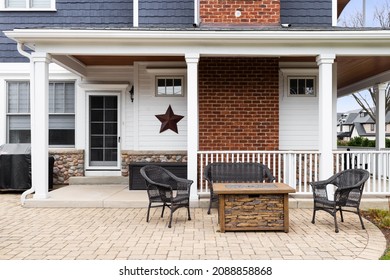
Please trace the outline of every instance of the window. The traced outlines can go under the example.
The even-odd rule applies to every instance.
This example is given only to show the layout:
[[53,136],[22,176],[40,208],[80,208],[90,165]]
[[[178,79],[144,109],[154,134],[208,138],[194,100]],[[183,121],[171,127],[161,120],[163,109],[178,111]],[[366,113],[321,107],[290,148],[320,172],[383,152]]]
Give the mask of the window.
[[55,5],[56,1],[54,0],[1,0],[1,4],[0,8],[6,10],[55,10]]
[[[50,82],[49,87],[49,145],[54,146],[74,146],[75,142],[75,87],[74,82]],[[30,124],[30,101],[29,82],[25,81],[21,82],[7,82],[7,89],[8,102],[7,115],[8,137],[8,143],[31,143]]]
[[22,81],[24,82],[11,82],[7,83],[7,93],[8,97],[7,106],[7,115],[8,137],[8,143],[31,143],[30,128],[30,91],[29,82]]
[[49,85],[49,144],[57,146],[73,146],[75,143],[75,101],[75,86],[73,82],[51,82]]
[[313,77],[289,77],[288,79],[289,91],[289,95],[292,96],[314,96],[316,95],[315,84],[315,78]]
[[184,85],[183,80],[184,82],[184,77],[180,76],[182,77],[156,77],[156,96],[184,96]]

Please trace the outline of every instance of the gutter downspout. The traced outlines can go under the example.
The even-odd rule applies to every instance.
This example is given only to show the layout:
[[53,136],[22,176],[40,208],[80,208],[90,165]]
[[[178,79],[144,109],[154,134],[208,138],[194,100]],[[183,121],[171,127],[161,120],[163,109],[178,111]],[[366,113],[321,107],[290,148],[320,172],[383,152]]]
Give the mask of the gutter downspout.
[[194,21],[193,26],[195,27],[199,27],[200,23],[200,0],[195,0],[194,3]]
[[[31,62],[31,54],[25,51],[24,48],[24,43],[19,43],[18,41],[17,45],[17,49],[20,54],[25,57],[29,59],[30,63],[31,70],[30,71],[30,89],[33,85],[34,81],[34,73],[33,68]],[[21,196],[21,204],[24,205],[27,195],[31,194],[35,192],[35,189],[33,185],[31,185],[31,188],[23,192]]]

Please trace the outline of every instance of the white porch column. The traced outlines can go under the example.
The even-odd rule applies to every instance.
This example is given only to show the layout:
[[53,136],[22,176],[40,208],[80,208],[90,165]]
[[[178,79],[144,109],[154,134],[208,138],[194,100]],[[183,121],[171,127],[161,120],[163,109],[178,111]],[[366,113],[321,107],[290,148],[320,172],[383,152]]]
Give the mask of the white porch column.
[[376,96],[376,101],[377,99],[376,106],[376,149],[378,150],[383,149],[385,148],[386,126],[386,95],[385,91],[387,86],[387,83],[380,83],[382,84],[378,84],[375,86]]
[[48,198],[48,115],[48,93],[49,89],[48,72],[48,68],[50,61],[49,55],[45,53],[33,53],[31,59],[32,68],[30,91],[31,115],[31,164],[32,186],[35,190],[34,198],[43,199]]
[[319,67],[319,139],[319,150],[321,154],[319,168],[319,180],[326,179],[332,175],[333,175],[333,156],[332,152],[333,144],[333,111],[332,113],[333,104],[332,100],[333,94],[333,63],[335,58],[335,54],[322,54],[317,57],[317,63]]
[[197,162],[197,153],[199,145],[198,136],[198,70],[199,54],[186,54],[185,57],[187,65],[187,133],[187,158],[188,156],[187,167],[188,179],[193,180],[194,182],[191,188],[191,195],[190,200],[194,201],[198,200],[197,189],[197,171],[198,167]]

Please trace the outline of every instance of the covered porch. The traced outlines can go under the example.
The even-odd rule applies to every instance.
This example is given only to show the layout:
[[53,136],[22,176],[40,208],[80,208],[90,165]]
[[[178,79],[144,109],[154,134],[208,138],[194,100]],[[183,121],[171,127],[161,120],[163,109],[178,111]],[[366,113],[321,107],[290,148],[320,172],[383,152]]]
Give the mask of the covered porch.
[[[168,74],[174,71],[184,71],[186,79],[186,130],[184,134],[188,176],[198,188],[192,188],[192,201],[197,201],[199,197],[208,193],[207,187],[202,178],[202,170],[207,162],[230,159],[240,161],[252,160],[264,162],[269,165],[279,180],[295,187],[300,194],[310,194],[308,182],[314,179],[325,179],[343,167],[343,156],[338,156],[336,149],[336,100],[338,96],[374,85],[378,87],[378,151],[384,148],[384,83],[390,80],[390,51],[387,46],[390,41],[390,32],[381,30],[359,31],[286,30],[260,31],[256,30],[224,31],[200,30],[164,31],[120,30],[35,30],[16,30],[5,32],[7,36],[17,41],[20,52],[29,57],[31,62],[32,152],[32,189],[25,194],[34,193],[32,200],[47,200],[50,196],[46,180],[47,176],[47,163],[45,159],[49,149],[47,138],[48,125],[47,112],[49,64],[55,62],[85,80],[96,65],[121,66],[138,61],[163,61],[173,63],[170,67],[154,68],[149,71]],[[281,105],[269,103],[276,109],[271,114],[277,116],[271,120],[279,125],[270,132],[274,135],[273,144],[248,151],[242,146],[237,153],[234,147],[227,149],[220,148],[211,151],[203,146],[205,127],[200,123],[203,112],[199,99],[199,75],[203,73],[199,69],[199,62],[207,58],[242,58],[249,59],[254,58],[272,59],[278,62],[279,75],[276,86],[279,90],[276,102],[280,102],[289,91],[284,90],[283,73],[287,76],[293,71],[318,77],[316,86],[318,102],[308,103],[306,107],[315,112],[315,128],[309,136],[314,137],[309,149],[291,148],[287,150],[281,143],[290,136],[280,131]],[[389,186],[387,177],[389,173],[388,156],[386,151],[380,151],[377,159],[361,158],[362,163],[370,165],[381,181],[373,180],[367,191],[374,194],[389,194]],[[140,78],[135,71],[133,77],[133,85],[121,83],[117,80],[109,83],[126,95],[130,86],[134,86],[134,123],[138,123],[141,117],[135,113],[139,107],[140,87]],[[101,90],[108,83],[98,79],[93,81]],[[25,52],[25,45],[33,49],[31,54]],[[137,143],[130,147],[135,151],[140,149]],[[241,135],[239,130],[229,136]],[[85,135],[79,138],[81,144],[85,139]],[[378,165],[373,163],[380,161],[387,164]],[[126,122],[126,112],[122,121]],[[367,64],[376,66],[367,68]],[[297,143],[303,139],[296,139]]]

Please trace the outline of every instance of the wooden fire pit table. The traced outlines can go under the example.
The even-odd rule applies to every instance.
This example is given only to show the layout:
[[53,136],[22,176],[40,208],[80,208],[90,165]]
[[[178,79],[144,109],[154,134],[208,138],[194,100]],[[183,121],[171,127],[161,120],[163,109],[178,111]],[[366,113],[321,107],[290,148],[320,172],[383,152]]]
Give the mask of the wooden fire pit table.
[[289,232],[289,218],[288,193],[294,193],[296,190],[284,183],[214,183],[213,187],[214,191],[219,196],[219,223],[221,232],[230,231],[280,231]]

